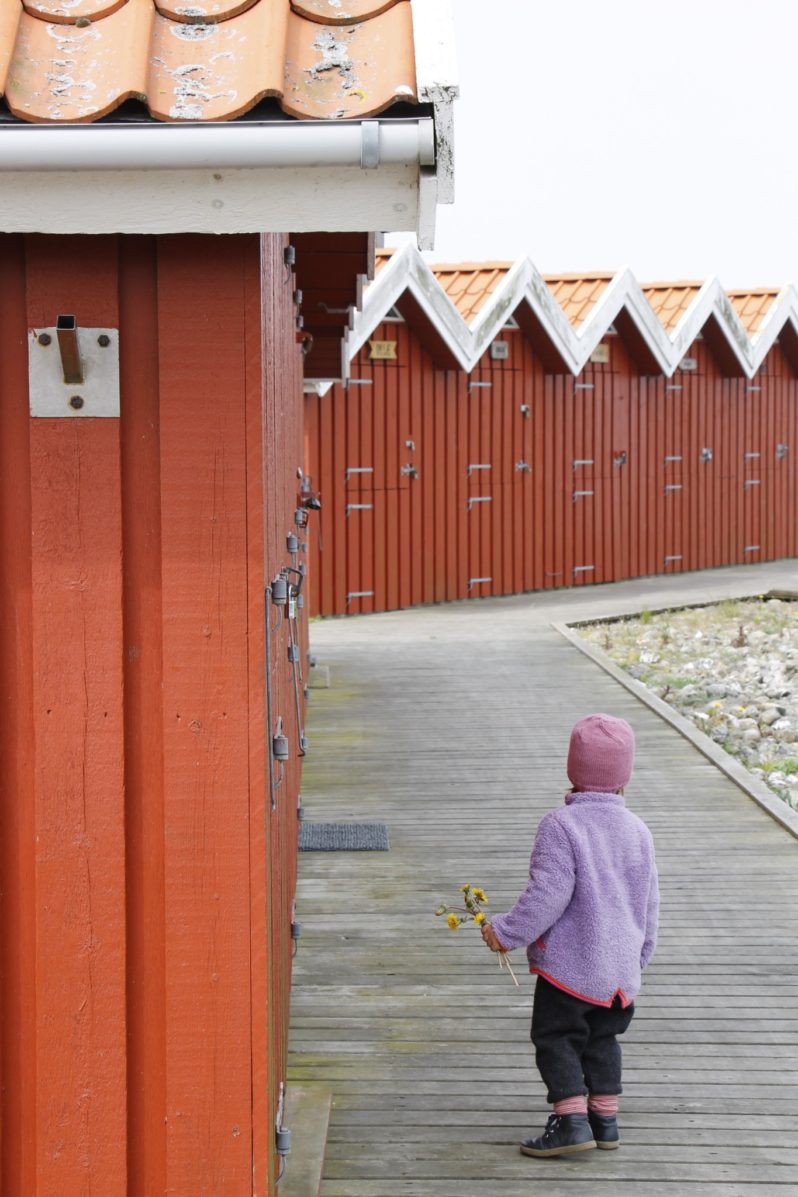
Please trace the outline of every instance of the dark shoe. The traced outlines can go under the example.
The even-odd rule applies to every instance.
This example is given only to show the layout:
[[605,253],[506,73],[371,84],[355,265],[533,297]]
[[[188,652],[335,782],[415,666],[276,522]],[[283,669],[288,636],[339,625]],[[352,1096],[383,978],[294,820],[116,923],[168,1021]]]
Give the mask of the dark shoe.
[[563,1155],[592,1149],[596,1147],[590,1124],[586,1115],[571,1114],[569,1115],[550,1115],[544,1133],[538,1138],[526,1140],[519,1145],[521,1153],[537,1158]]
[[589,1110],[588,1115],[589,1124],[598,1148],[606,1150],[614,1150],[620,1146],[620,1139],[616,1116],[604,1116]]

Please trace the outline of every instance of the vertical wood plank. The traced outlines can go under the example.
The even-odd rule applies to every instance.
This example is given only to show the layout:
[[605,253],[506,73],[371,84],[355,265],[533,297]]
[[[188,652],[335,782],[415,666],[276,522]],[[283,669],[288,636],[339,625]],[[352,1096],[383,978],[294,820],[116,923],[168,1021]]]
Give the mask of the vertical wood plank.
[[163,858],[163,719],[161,701],[163,669],[162,641],[158,333],[156,244],[152,239],[130,238],[120,243],[120,346],[122,506],[124,573],[123,585],[127,884],[128,1087],[129,1093],[128,1124],[130,1139],[127,1197],[145,1197],[166,1187],[166,1092],[164,1012],[166,983]]
[[166,959],[180,963],[170,971],[166,1002],[167,1134],[167,1181],[179,1191],[234,1192],[249,1180],[251,1163],[249,803],[248,677],[245,358],[240,331],[244,321],[243,252],[251,239],[206,239],[168,238],[160,245],[158,306],[161,320],[159,363],[161,382],[161,483],[164,626],[164,856]]
[[[87,1182],[110,1193],[124,1183],[126,1163],[124,774],[123,770],[121,506],[119,427],[118,420],[36,419],[30,428],[33,633],[33,724],[36,749],[36,1006],[38,1158],[37,1183],[40,1192],[79,1193]],[[29,325],[52,325],[60,311],[76,314],[78,326],[118,326],[116,238],[35,238],[27,240]]]
[[35,750],[33,735],[33,639],[31,561],[31,510],[27,335],[24,238],[4,235],[0,237],[0,327],[3,331],[3,351],[0,355],[0,417],[3,431],[0,441],[0,573],[0,683],[3,717],[0,721],[0,977],[0,1125],[0,1188],[4,1194],[36,1192],[37,1143],[36,1094],[36,941],[34,856]]

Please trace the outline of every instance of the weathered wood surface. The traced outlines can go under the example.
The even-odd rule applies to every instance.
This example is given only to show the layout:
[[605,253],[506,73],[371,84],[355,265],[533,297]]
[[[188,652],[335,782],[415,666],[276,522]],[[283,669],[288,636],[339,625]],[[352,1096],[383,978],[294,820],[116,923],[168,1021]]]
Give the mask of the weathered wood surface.
[[[293,1079],[328,1086],[334,1094],[321,1197],[558,1197],[570,1194],[647,1197],[781,1197],[798,1192],[798,936],[798,844],[690,745],[550,629],[551,598],[457,605],[313,625],[313,650],[332,671],[332,689],[314,691],[309,728],[312,748],[303,779],[304,804],[311,818],[383,820],[389,825],[391,852],[301,854],[298,898],[303,934],[295,969],[290,1044]],[[521,989],[515,990],[470,927],[452,935],[431,912],[467,881],[485,886],[494,912],[506,909],[524,883],[533,831],[544,812],[562,799],[567,738],[573,721],[595,709],[629,718],[638,736],[637,766],[626,800],[652,826],[664,895],[660,943],[624,1045],[626,1091],[622,1100],[623,1150],[552,1161],[533,1161],[517,1153],[517,1140],[541,1128],[549,1111],[528,1038],[533,982],[515,952]],[[582,591],[580,614],[588,610],[591,595]]]

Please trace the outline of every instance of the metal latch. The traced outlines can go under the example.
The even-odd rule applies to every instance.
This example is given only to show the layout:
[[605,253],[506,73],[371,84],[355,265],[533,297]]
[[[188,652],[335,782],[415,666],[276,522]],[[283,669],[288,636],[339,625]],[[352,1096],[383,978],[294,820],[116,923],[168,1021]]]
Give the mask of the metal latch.
[[373,597],[375,592],[373,591],[363,591],[349,592],[346,594],[345,605],[348,606],[353,598]]
[[401,467],[400,472],[401,475],[406,476],[414,480],[418,477],[418,472],[416,468],[411,462],[406,465]]
[[531,472],[532,468],[530,464],[524,460],[520,460],[515,463],[515,471],[524,473],[527,472]]

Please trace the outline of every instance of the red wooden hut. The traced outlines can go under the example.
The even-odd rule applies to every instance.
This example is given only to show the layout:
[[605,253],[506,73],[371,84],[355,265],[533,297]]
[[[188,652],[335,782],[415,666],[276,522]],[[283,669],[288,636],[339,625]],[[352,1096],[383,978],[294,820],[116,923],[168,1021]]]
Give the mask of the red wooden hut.
[[302,385],[304,376],[341,374],[341,337],[370,261],[369,230],[405,225],[430,235],[435,203],[451,190],[446,143],[452,93],[433,70],[442,33],[406,0],[362,2],[344,20],[326,0],[219,0],[187,6],[154,0],[7,0],[0,9],[0,407],[0,582],[2,586],[0,766],[0,967],[2,1103],[0,1187],[7,1196],[240,1197],[274,1192],[284,1084],[299,776],[304,751],[302,657],[307,492],[302,481]]
[[798,554],[798,296],[792,287],[726,293],[718,282],[639,285],[630,273],[543,278],[529,261],[429,266],[409,247],[383,255],[350,340],[351,376],[347,383],[307,395],[307,470],[324,501],[321,534],[313,540],[313,610],[325,614],[388,610],[422,602],[506,594],[792,556]]

